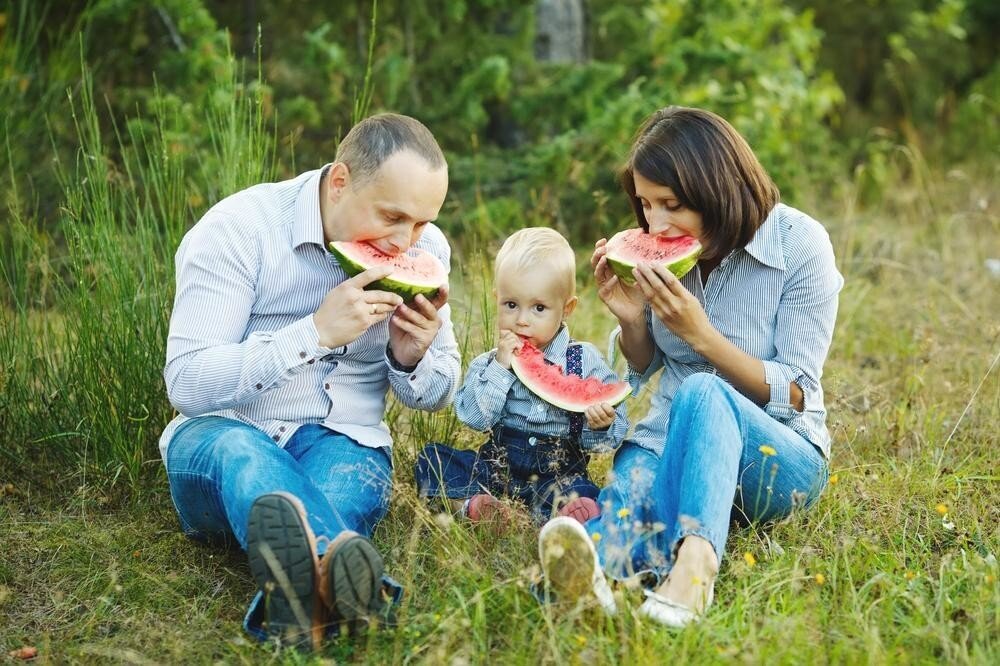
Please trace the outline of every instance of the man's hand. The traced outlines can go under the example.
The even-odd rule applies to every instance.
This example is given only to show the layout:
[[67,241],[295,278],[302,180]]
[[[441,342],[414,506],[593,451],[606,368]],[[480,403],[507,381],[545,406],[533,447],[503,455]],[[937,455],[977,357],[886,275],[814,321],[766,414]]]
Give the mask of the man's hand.
[[314,315],[314,322],[318,332],[320,345],[329,348],[337,348],[354,341],[373,325],[383,321],[403,302],[397,294],[377,290],[365,291],[364,287],[371,283],[387,276],[393,271],[390,267],[381,266],[369,269],[343,282],[328,292]]
[[440,329],[442,323],[438,311],[448,301],[448,286],[443,284],[434,300],[428,300],[424,295],[418,295],[410,305],[400,304],[390,320],[389,331],[389,342],[392,355],[398,363],[404,366],[415,366],[421,360]]
[[499,333],[499,337],[495,359],[498,364],[509,370],[511,367],[512,355],[523,347],[523,340],[510,330],[501,329]]
[[607,402],[589,406],[585,412],[588,426],[591,430],[602,430],[611,426],[615,420],[616,414],[614,408]]

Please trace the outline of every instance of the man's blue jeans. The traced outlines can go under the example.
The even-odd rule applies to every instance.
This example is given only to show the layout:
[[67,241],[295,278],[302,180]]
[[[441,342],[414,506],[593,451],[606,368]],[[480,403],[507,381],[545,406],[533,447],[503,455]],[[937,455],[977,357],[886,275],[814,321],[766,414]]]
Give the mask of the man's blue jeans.
[[[172,499],[184,533],[192,538],[212,543],[231,544],[235,541],[245,551],[249,512],[254,501],[263,494],[279,491],[288,492],[300,499],[306,510],[308,523],[317,537],[318,555],[322,556],[330,542],[346,529],[368,537],[387,511],[391,492],[392,463],[387,449],[367,447],[344,435],[315,424],[300,426],[284,448],[280,448],[262,431],[236,420],[207,415],[187,421],[177,431],[167,449],[167,472]],[[259,594],[248,614],[247,630],[256,635],[254,614],[258,607]]]
[[828,481],[828,463],[820,451],[807,440],[773,418],[718,376],[699,372],[685,380],[673,398],[663,457],[627,441],[616,454],[611,479],[598,498],[603,514],[585,525],[596,544],[604,569],[613,577],[620,579],[649,571],[660,579],[668,573],[679,542],[688,535],[698,535],[711,542],[721,563],[732,518],[742,522],[763,522],[783,517],[796,509],[809,507],[819,496]]

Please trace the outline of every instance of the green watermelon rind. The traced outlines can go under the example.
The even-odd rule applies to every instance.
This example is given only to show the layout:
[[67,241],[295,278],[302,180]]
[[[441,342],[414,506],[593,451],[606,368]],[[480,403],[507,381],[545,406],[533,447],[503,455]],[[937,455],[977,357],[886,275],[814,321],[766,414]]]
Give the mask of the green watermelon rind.
[[[531,392],[544,401],[556,407],[570,412],[583,413],[590,405],[582,405],[578,403],[570,403],[563,400],[534,381],[532,375],[518,361],[515,355],[511,363],[511,368],[518,380]],[[615,406],[627,399],[632,394],[632,387],[626,383],[622,382],[622,387],[619,393],[601,401]]]
[[[422,295],[431,300],[437,297],[440,287],[416,284],[395,278],[391,275],[368,284],[364,289],[386,291],[397,294],[407,302],[412,301],[418,295]],[[329,247],[341,266],[348,275],[352,277],[374,266],[375,264],[367,266],[349,256],[339,248],[336,242],[330,242]]]
[[[606,255],[608,264],[614,273],[624,284],[633,285],[637,282],[632,272],[638,264],[613,256],[610,252]],[[679,279],[688,273],[696,264],[703,248],[699,247],[686,256],[664,265],[669,270]]]

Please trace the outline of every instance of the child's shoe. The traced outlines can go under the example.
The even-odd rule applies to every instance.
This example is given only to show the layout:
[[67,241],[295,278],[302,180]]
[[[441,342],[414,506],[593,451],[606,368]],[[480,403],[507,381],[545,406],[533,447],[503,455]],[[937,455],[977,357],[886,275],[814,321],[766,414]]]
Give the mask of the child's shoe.
[[587,521],[600,515],[600,510],[595,500],[588,497],[579,497],[569,502],[558,511],[558,515],[570,517],[576,520],[584,525]]
[[509,509],[503,502],[489,494],[477,494],[469,499],[465,509],[466,517],[473,522],[493,523],[497,528],[505,525],[509,518]]

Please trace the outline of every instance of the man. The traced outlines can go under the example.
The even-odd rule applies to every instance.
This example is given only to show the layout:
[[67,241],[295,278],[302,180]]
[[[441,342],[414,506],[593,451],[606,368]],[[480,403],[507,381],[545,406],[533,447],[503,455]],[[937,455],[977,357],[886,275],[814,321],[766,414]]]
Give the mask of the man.
[[257,185],[217,203],[185,236],[176,254],[177,290],[170,326],[164,375],[170,400],[181,414],[170,423],[159,441],[174,504],[185,534],[201,540],[238,542],[246,551],[259,592],[247,616],[247,631],[317,648],[328,623],[359,627],[378,614],[385,604],[383,562],[368,538],[388,507],[391,485],[391,437],[383,418],[388,388],[408,407],[433,411],[449,405],[461,371],[445,286],[433,302],[421,296],[405,306],[396,294],[363,288],[390,272],[376,267],[349,279],[326,248],[331,241],[365,241],[387,253],[401,253],[414,246],[430,251],[449,267],[450,247],[434,224],[446,196],[449,172],[442,152],[427,127],[407,116],[384,114],[361,121],[342,139],[334,163],[284,182]]

